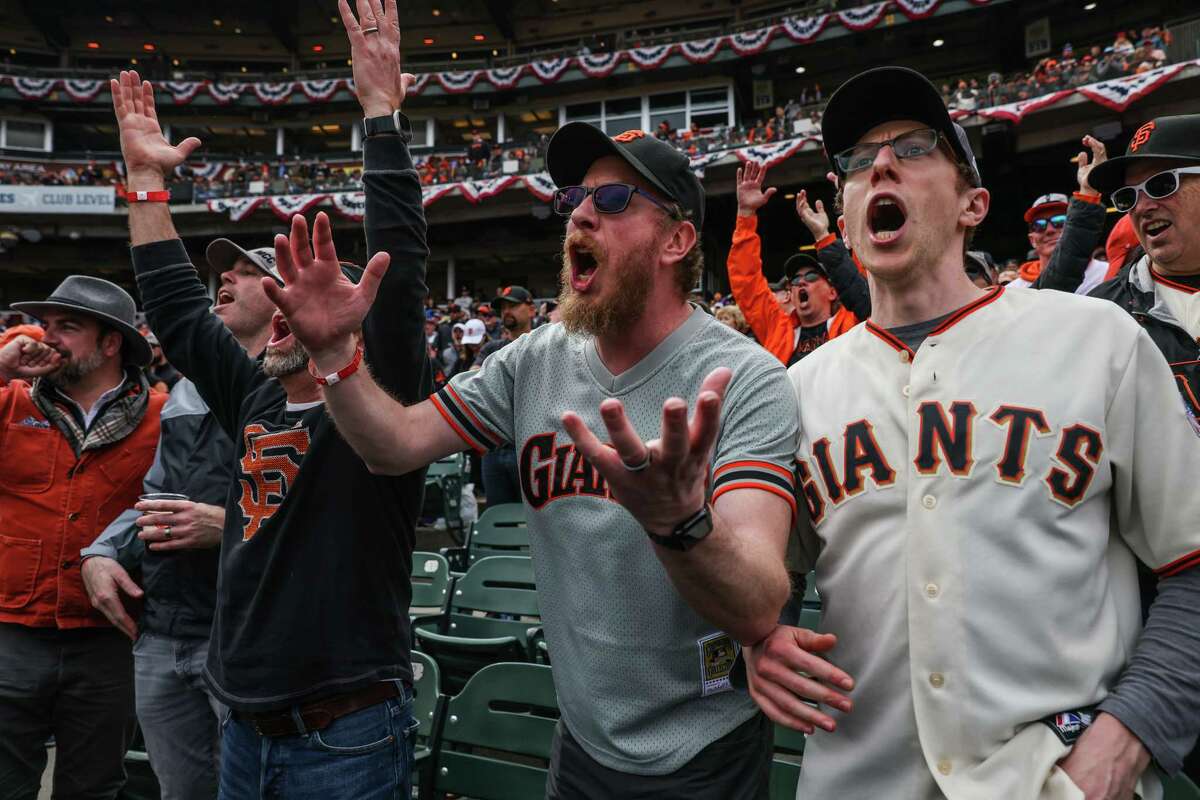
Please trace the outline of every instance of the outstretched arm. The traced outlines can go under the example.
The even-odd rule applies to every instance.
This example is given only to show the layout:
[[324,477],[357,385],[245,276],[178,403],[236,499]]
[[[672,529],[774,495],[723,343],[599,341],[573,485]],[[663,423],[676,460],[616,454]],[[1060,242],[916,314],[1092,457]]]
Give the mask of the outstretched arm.
[[859,320],[869,319],[871,311],[869,285],[859,270],[844,243],[833,233],[829,232],[829,218],[821,199],[817,199],[811,207],[808,203],[806,189],[797,193],[796,208],[798,216],[813,236],[819,259],[829,278],[831,284],[837,292],[839,301]]

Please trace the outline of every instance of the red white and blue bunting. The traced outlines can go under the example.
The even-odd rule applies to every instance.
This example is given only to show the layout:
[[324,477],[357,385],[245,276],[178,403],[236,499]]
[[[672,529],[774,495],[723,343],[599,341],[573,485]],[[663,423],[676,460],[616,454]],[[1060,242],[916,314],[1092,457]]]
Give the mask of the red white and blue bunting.
[[1129,105],[1150,93],[1179,73],[1187,64],[1168,65],[1142,73],[1079,87],[1078,92],[1094,102],[1118,112],[1123,112]]
[[287,83],[252,83],[254,93],[260,102],[266,105],[279,105],[285,103],[290,96],[298,87],[295,82]]
[[[613,73],[622,61],[628,61],[639,70],[659,69],[672,55],[678,54],[691,63],[704,63],[711,60],[725,47],[742,57],[761,53],[777,36],[787,36],[792,42],[803,44],[813,41],[832,23],[836,22],[851,31],[862,31],[879,25],[887,13],[894,11],[914,20],[932,16],[947,0],[881,0],[857,8],[805,18],[787,17],[777,24],[724,36],[596,54],[541,60],[513,67],[420,74],[409,91],[414,95],[420,95],[432,79],[449,94],[467,93],[483,81],[500,90],[514,88],[527,73],[532,73],[541,83],[553,83],[562,79],[572,67],[588,78],[603,77]],[[329,102],[343,87],[353,93],[353,84],[349,78],[304,81],[253,83],[213,83],[206,81],[167,81],[162,84],[177,104],[190,103],[203,88],[220,104],[227,104],[250,95],[266,106],[280,104],[297,91],[302,91],[309,100]],[[43,99],[63,83],[60,79],[0,76],[0,83],[10,82],[24,99]],[[96,99],[90,91],[69,95],[77,102],[90,102]],[[992,0],[968,0],[972,6],[984,6]],[[80,88],[90,82],[76,81]]]
[[88,80],[66,79],[63,82],[63,88],[72,99],[77,102],[89,102],[97,97],[103,88],[107,88],[107,81],[99,80]]
[[[223,171],[226,166],[224,162],[194,162],[186,165],[193,176],[205,179],[215,178]],[[182,177],[183,173],[184,165],[180,165],[175,168],[176,175]]]
[[25,99],[44,99],[56,88],[59,82],[57,79],[43,78],[32,78],[12,77],[14,87],[20,96]]
[[328,195],[320,194],[311,194],[309,195],[286,195],[272,196],[265,198],[268,206],[282,221],[288,221],[296,214],[303,214],[318,204],[328,199]]
[[800,18],[796,17],[787,17],[782,21],[783,32],[794,41],[800,43],[806,43],[816,38],[825,28],[830,18],[829,14],[821,14],[815,17]]
[[222,198],[207,201],[208,210],[215,213],[223,213],[228,212],[230,220],[234,222],[240,222],[254,212],[267,199],[262,197],[246,197],[242,198]]
[[331,194],[330,199],[334,210],[341,216],[356,222],[361,222],[365,215],[365,192],[344,192]]
[[874,27],[882,18],[890,3],[883,1],[864,6],[839,12],[835,15],[843,26],[852,31],[861,31]]
[[509,175],[490,179],[471,181],[465,181],[458,184],[459,193],[471,204],[475,204],[498,194],[517,182],[518,177]]
[[796,139],[751,146],[735,150],[734,154],[741,163],[754,162],[762,166],[769,167],[780,163],[809,145],[820,147],[820,140],[812,137],[804,137]]
[[547,172],[526,175],[521,178],[529,192],[538,199],[544,202],[548,202],[552,199],[556,189],[556,186]]

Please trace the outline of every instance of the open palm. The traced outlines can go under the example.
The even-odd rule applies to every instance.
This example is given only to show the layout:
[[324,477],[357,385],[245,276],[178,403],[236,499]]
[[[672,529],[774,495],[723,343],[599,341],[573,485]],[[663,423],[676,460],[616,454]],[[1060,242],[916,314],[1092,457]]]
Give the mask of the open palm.
[[120,131],[120,142],[128,176],[147,174],[165,175],[183,162],[201,143],[199,139],[191,136],[176,146],[172,146],[163,135],[156,113],[152,86],[149,81],[142,81],[137,71],[121,71],[119,78],[110,81],[114,108]]
[[276,235],[274,243],[277,267],[285,282],[282,287],[271,279],[264,279],[264,291],[286,317],[289,328],[315,359],[344,347],[358,330],[371,307],[390,259],[386,252],[377,253],[369,262],[358,284],[353,283],[342,273],[334,245],[329,217],[322,211],[315,218],[311,244],[305,219],[300,215],[293,216],[290,236]]
[[776,190],[774,187],[763,190],[763,184],[768,168],[753,161],[747,161],[743,167],[738,169],[736,176],[736,194],[739,213],[753,213],[767,203]]

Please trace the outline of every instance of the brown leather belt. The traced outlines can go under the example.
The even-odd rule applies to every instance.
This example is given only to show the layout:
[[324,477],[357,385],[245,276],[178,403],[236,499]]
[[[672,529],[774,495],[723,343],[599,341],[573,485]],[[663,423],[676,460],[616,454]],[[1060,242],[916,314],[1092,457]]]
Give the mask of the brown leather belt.
[[[251,724],[259,735],[267,737],[278,737],[304,734],[323,729],[335,720],[359,710],[402,695],[396,681],[382,681],[358,690],[321,699],[299,706],[297,714],[290,710],[252,713],[248,712],[237,712],[237,717]],[[297,715],[302,726],[297,725]]]

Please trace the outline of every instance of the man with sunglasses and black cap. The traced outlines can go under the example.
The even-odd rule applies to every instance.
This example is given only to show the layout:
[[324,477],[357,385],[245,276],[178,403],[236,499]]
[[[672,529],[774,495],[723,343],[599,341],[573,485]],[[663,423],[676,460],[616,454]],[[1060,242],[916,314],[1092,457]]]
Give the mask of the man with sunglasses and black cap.
[[1093,290],[1092,296],[1114,301],[1137,319],[1165,356],[1194,419],[1200,415],[1200,221],[1200,115],[1161,117],[1142,125],[1131,139],[1125,155],[1112,159],[1093,173],[1092,181],[1103,191],[1108,192],[1118,211],[1128,214],[1145,256],[1123,268],[1116,277]]
[[763,274],[760,237],[757,232],[757,213],[777,190],[773,187],[762,189],[767,167],[751,161],[737,171],[738,213],[727,263],[731,289],[758,341],[782,362],[789,366],[827,341],[839,335],[870,315],[870,297],[867,284],[836,234],[829,232],[829,221],[821,200],[816,201],[815,208],[808,205],[806,192],[802,190],[796,198],[797,215],[814,237],[817,256],[802,252],[792,255],[784,264],[784,284],[788,292],[788,309],[776,301]]
[[[985,219],[989,203],[965,132],[951,121],[938,92],[922,75],[902,67],[864,71],[837,89],[823,115],[823,144],[838,175],[843,233],[869,274],[873,317],[789,369],[801,410],[798,485],[808,510],[799,527],[800,544],[822,599],[821,630],[833,638],[828,657],[855,680],[852,692],[796,674],[820,675],[822,660],[797,640],[810,632],[782,626],[748,654],[753,695],[777,722],[819,733],[807,739],[798,797],[1013,798],[1159,798],[1163,789],[1149,759],[1174,772],[1195,738],[1200,697],[1200,631],[1196,585],[1200,560],[1200,500],[1178,480],[1200,472],[1200,449],[1163,361],[1148,336],[1116,309],[1065,293],[980,289],[969,280],[963,264],[970,231]],[[1163,591],[1142,632],[1136,565],[1141,560],[1159,574]]]
[[114,798],[125,782],[123,756],[133,734],[134,681],[129,640],[89,603],[78,555],[116,515],[136,501],[143,476],[152,463],[166,394],[152,392],[142,370],[151,360],[151,347],[135,326],[135,302],[127,292],[109,281],[86,275],[71,275],[46,300],[14,303],[13,308],[37,318],[45,329],[42,341],[19,335],[0,349],[0,797],[36,798],[47,759],[46,741],[52,734],[57,742],[53,785],[55,797]]
[[[793,514],[791,459],[797,411],[781,362],[687,301],[701,266],[699,235],[704,219],[704,191],[682,152],[636,129],[611,138],[597,127],[577,122],[564,125],[549,143],[546,163],[557,186],[553,207],[568,220],[563,248],[561,324],[540,327],[490,356],[479,371],[461,374],[426,402],[406,406],[393,400],[362,371],[330,388],[325,396],[340,431],[376,473],[403,474],[464,448],[488,452],[511,442],[517,453],[543,619],[562,716],[551,757],[547,793],[550,798],[762,798],[768,790],[770,726],[731,677],[740,649],[772,630],[789,591],[784,553]],[[351,334],[372,297],[373,280],[353,287],[324,261],[286,272],[278,303],[321,371],[343,362],[352,354]]]
[[[163,191],[164,177],[200,144],[193,138],[173,147],[164,139],[154,111],[153,90],[130,71],[111,84],[129,185],[132,259],[150,323],[172,361],[191,379],[236,446],[236,486],[227,500],[214,622],[204,680],[231,712],[222,730],[219,790],[221,798],[406,797],[411,793],[413,734],[409,617],[411,560],[424,480],[421,468],[400,476],[375,476],[339,434],[326,411],[323,391],[363,369],[364,361],[392,395],[413,404],[433,391],[424,328],[426,234],[419,181],[408,150],[409,124],[399,109],[414,78],[400,71],[398,15],[395,4],[361,1],[357,19],[345,2],[340,7],[353,54],[355,89],[364,113],[365,236],[372,265],[394,262],[387,279],[332,260],[332,267],[348,281],[371,281],[380,303],[360,314],[348,359],[331,370],[317,371],[280,312],[274,314],[262,364],[246,354],[211,310],[207,294],[175,232]],[[334,250],[330,219],[323,212],[316,216],[311,243],[304,218],[292,218],[292,238],[276,237],[273,274],[259,279],[269,299],[285,266],[327,257]]]

